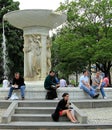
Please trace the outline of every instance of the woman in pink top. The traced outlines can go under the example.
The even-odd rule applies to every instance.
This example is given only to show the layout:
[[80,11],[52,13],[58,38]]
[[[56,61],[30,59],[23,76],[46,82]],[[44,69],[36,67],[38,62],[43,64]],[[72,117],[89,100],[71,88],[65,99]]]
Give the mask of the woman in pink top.
[[105,84],[104,88],[105,87],[108,87],[109,85],[109,81],[108,77],[105,77],[102,82],[106,83]]

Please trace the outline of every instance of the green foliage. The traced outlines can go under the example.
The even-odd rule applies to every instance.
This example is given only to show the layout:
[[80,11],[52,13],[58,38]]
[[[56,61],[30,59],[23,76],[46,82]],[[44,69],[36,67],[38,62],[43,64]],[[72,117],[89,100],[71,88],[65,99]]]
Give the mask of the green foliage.
[[83,70],[81,69],[87,68],[87,65],[91,63],[96,64],[99,69],[103,71],[106,75],[109,75],[111,66],[112,66],[112,52],[111,54],[112,46],[112,16],[111,18],[112,10],[112,1],[110,0],[100,0],[102,1],[96,0],[97,1],[91,0],[81,0],[77,1],[73,1],[69,3],[66,2],[61,4],[57,11],[67,12],[67,21],[65,25],[64,25],[62,29],[58,30],[57,37],[56,35],[54,36],[52,53],[53,64],[56,69],[64,73],[71,74],[69,73],[75,72],[79,72]]
[[[9,75],[8,75],[10,79],[11,79],[14,73],[14,72],[18,71],[23,74],[23,39],[22,35],[23,35],[21,30],[17,29],[9,24],[9,23],[5,21],[5,28],[6,44],[8,56],[8,66],[10,71]],[[13,2],[13,0],[0,0],[0,9],[1,7],[0,14],[0,33],[1,31],[0,38],[0,43],[2,43],[2,36],[3,28],[2,23],[4,14],[5,14],[11,11],[18,10],[19,8],[19,2]],[[0,77],[4,76],[3,75],[2,62],[2,48],[0,44],[0,62],[1,60],[0,69],[1,67],[0,73]]]
[[2,86],[2,84],[0,84],[0,89]]

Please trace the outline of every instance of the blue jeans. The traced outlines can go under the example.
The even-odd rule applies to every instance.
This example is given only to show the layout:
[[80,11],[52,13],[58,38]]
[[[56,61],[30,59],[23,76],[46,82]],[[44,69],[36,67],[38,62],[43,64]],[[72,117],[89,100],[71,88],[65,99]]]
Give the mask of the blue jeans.
[[[25,85],[21,85],[23,86],[19,86],[21,87],[19,88],[21,92],[21,97],[24,97],[25,95]],[[13,90],[15,90],[17,89],[11,86],[9,92],[8,97],[11,97]]]
[[[104,88],[106,84],[105,82],[102,82],[100,89],[100,91],[103,97],[107,96],[106,95],[104,89]],[[99,86],[93,86],[94,90],[95,89]]]
[[92,97],[94,97],[96,93],[94,89],[92,88],[89,89],[89,88],[84,85],[81,85],[80,88],[84,90],[82,91],[84,91],[90,95]]

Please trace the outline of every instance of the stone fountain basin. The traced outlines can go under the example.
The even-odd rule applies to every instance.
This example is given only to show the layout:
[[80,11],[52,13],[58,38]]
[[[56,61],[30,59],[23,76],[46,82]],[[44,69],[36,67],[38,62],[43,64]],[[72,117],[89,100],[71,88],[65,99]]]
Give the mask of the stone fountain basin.
[[60,25],[66,21],[66,16],[67,15],[58,13],[51,11],[53,10],[34,9],[31,9],[29,10],[18,10],[10,12],[4,15],[4,20],[6,20],[12,25],[20,29],[23,29],[27,27],[27,28],[30,27],[36,27],[36,26],[49,28],[50,29],[55,28]]

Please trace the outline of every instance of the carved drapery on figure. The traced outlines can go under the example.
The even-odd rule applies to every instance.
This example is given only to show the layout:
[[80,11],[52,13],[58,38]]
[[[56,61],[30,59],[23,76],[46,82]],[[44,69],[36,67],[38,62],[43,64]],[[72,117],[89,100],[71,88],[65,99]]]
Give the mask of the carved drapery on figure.
[[40,63],[41,57],[41,46],[42,48],[41,43],[41,36],[37,34],[33,34],[31,35],[25,35],[24,38],[24,42],[25,40],[24,45],[24,58],[25,62],[24,60],[25,68],[25,77],[28,81],[28,79],[32,80],[35,79],[39,79],[41,76],[41,61]]
[[51,69],[51,40],[48,35],[47,39],[47,43],[46,41],[47,47],[46,45],[47,49],[47,75]]

